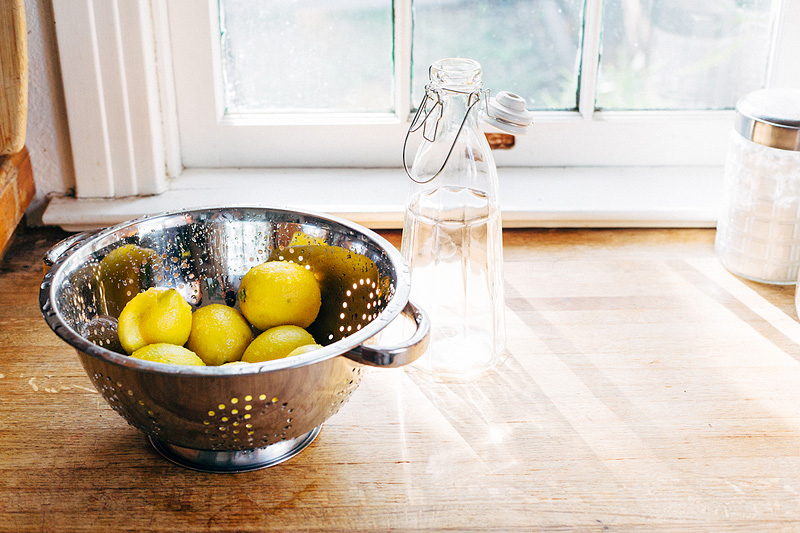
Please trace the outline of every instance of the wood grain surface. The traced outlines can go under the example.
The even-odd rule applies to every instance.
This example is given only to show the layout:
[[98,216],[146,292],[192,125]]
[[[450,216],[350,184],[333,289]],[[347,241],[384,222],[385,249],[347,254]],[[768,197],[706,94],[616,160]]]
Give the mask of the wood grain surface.
[[[437,383],[411,370],[370,370],[348,404],[325,424],[318,439],[298,456],[278,466],[245,474],[202,474],[168,463],[95,392],[72,349],[51,333],[40,314],[38,300],[42,253],[62,235],[56,230],[26,230],[8,251],[0,270],[0,531],[408,531],[412,530],[495,531],[575,530],[586,531],[732,531],[800,530],[800,330],[793,304],[794,288],[757,285],[728,274],[713,257],[714,230],[518,230],[505,232],[508,341],[504,362],[491,374],[470,383]],[[398,244],[399,233],[385,233]]]
[[27,36],[24,4],[24,0],[1,0],[0,7],[0,65],[0,156],[17,153],[23,148],[25,140],[27,113],[28,91]]

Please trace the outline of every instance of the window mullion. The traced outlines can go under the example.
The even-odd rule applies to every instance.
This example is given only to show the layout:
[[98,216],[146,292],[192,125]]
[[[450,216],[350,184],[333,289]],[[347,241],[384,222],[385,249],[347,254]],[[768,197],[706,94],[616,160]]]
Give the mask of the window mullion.
[[584,19],[582,41],[580,76],[578,95],[578,111],[585,120],[591,120],[595,110],[595,98],[601,46],[603,0],[586,0],[584,7]]
[[411,111],[411,89],[413,22],[412,0],[394,0],[393,4],[394,12],[394,73],[395,111],[402,122],[407,119]]

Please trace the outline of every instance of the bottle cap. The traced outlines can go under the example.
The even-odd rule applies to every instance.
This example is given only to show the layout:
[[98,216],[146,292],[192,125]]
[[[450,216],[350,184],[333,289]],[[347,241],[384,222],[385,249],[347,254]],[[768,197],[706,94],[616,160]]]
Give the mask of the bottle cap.
[[482,114],[482,119],[487,123],[507,133],[518,135],[525,134],[532,121],[532,113],[527,110],[526,100],[522,97],[516,94],[505,91],[501,91],[494,98],[493,96]]
[[735,128],[744,138],[756,143],[775,148],[793,151],[800,151],[800,90],[792,89],[763,89],[750,93],[738,101],[736,108],[737,112]]

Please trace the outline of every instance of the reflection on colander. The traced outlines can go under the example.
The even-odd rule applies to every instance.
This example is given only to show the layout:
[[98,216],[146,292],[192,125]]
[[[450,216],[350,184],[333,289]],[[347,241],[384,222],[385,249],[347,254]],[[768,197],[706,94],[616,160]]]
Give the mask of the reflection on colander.
[[[170,213],[124,223],[96,234],[80,236],[53,248],[44,262],[52,265],[45,275],[40,294],[41,311],[53,331],[75,348],[92,382],[115,411],[147,435],[161,454],[182,465],[208,471],[244,471],[276,464],[298,453],[314,440],[323,422],[338,411],[358,386],[364,365],[395,367],[411,362],[424,352],[428,339],[428,323],[424,312],[409,302],[410,276],[401,255],[388,242],[367,229],[331,216],[261,207],[207,209]],[[269,260],[293,261],[311,270],[321,283],[322,307],[316,321],[307,329],[324,348],[277,361],[219,367],[182,367],[135,360],[123,354],[116,333],[116,316],[134,295],[152,286],[176,288],[194,308],[213,303],[237,306],[236,292],[242,277],[253,266]],[[388,347],[374,346],[371,339],[401,314],[418,324],[414,336],[399,345]]]

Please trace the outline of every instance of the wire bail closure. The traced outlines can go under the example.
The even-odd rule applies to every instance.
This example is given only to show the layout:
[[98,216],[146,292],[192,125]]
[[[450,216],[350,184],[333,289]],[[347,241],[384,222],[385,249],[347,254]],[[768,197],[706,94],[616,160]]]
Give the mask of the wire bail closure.
[[[488,102],[490,93],[489,89],[473,91],[468,93],[451,89],[444,89],[453,92],[469,95],[468,106],[466,112],[443,163],[439,170],[429,178],[421,180],[414,177],[409,170],[406,158],[408,138],[422,127],[422,135],[425,140],[432,143],[435,141],[438,130],[439,122],[443,114],[443,105],[440,90],[429,84],[425,86],[425,94],[410,125],[404,140],[402,157],[405,172],[412,181],[422,184],[432,181],[442,173],[448,162],[470,113],[475,106],[480,103],[482,94]],[[438,115],[434,124],[431,138],[429,138],[424,126],[438,108]],[[434,94],[436,102],[426,111],[429,101],[434,101]]]

